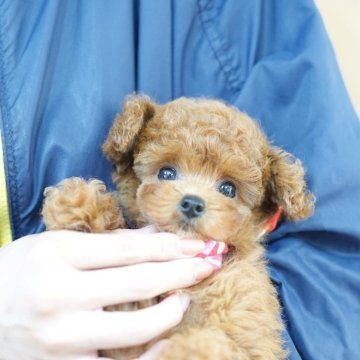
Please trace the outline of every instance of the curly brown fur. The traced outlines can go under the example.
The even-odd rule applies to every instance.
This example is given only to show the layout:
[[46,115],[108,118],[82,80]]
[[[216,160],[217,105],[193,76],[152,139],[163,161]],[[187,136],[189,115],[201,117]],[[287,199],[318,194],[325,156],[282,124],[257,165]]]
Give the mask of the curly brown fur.
[[[126,100],[122,114],[117,117],[103,147],[105,154],[114,162],[115,168],[113,179],[117,187],[119,205],[127,222],[139,226],[149,223],[155,224],[160,230],[174,232],[182,236],[223,241],[229,244],[233,250],[225,259],[222,270],[200,284],[186,290],[193,300],[183,322],[175,329],[163,336],[170,337],[170,345],[160,354],[159,359],[196,359],[200,360],[217,359],[284,359],[286,355],[281,338],[280,309],[275,292],[267,273],[259,236],[267,221],[280,206],[286,218],[290,220],[304,219],[312,213],[314,200],[312,194],[306,190],[303,167],[300,162],[284,151],[272,147],[257,124],[245,114],[216,100],[180,98],[162,106],[155,104],[147,97],[131,96]],[[179,209],[179,205],[185,195],[196,195],[205,201],[205,214],[194,219],[187,219]],[[158,173],[162,167],[175,168],[178,177],[173,181],[159,180]],[[236,196],[232,198],[219,192],[219,186],[224,181],[231,181],[236,187]],[[130,354],[125,350],[101,351],[102,355],[112,356],[116,359],[128,359]],[[59,201],[53,206],[59,214],[71,212],[72,203]],[[110,310],[137,308],[139,304],[116,305]],[[45,199],[44,216],[54,199],[49,196]],[[79,204],[81,213],[89,214],[88,205]],[[47,228],[52,228],[53,218],[46,217]],[[68,198],[67,190],[59,188],[63,197]],[[98,216],[103,216],[103,210],[99,203]],[[91,225],[80,228],[93,232]],[[104,220],[103,230],[110,228]],[[114,213],[118,212],[117,206],[112,205]],[[73,223],[78,224],[78,219],[71,219]],[[149,299],[151,304],[158,299]]]
[[71,178],[63,181],[56,187],[47,187],[44,192],[45,200],[42,213],[47,230],[59,230],[64,229],[81,231],[86,232],[102,232],[105,230],[110,230],[126,226],[121,212],[117,205],[117,201],[111,194],[107,193],[105,185],[100,181],[95,179],[88,182],[80,178]]

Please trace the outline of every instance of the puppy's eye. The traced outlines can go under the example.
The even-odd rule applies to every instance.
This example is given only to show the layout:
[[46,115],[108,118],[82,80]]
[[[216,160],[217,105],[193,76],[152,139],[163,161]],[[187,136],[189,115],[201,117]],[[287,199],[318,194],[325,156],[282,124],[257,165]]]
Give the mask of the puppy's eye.
[[176,170],[170,167],[164,167],[160,169],[158,175],[158,179],[163,180],[175,180],[176,178]]
[[230,181],[226,181],[226,182],[221,183],[218,189],[219,192],[228,197],[233,198],[235,197],[236,193],[236,189],[235,185],[231,182]]

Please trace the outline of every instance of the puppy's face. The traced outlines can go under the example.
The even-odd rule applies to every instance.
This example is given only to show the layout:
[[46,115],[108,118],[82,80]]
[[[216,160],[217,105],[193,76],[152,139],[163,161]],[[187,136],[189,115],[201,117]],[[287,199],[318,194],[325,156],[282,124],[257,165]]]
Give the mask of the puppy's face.
[[[283,152],[276,151],[270,147],[264,135],[254,121],[244,114],[218,101],[182,99],[154,108],[146,122],[139,127],[131,150],[132,164],[137,183],[135,193],[136,203],[146,221],[155,224],[160,230],[178,233],[182,236],[223,241],[235,246],[240,252],[245,252],[252,247],[265,222],[280,205],[285,209],[285,214],[290,218],[304,218],[312,209],[310,195],[306,192],[301,165],[288,162]],[[130,158],[128,154],[116,160],[119,165]],[[282,192],[288,197],[288,204],[278,199]],[[291,185],[280,179],[285,176],[290,180]],[[130,132],[128,123],[126,135]]]
[[136,196],[138,205],[147,221],[156,224],[161,230],[174,232],[184,236],[223,241],[238,246],[244,246],[249,244],[241,244],[241,240],[252,238],[258,233],[263,219],[258,211],[264,196],[263,178],[268,164],[266,158],[268,151],[268,145],[263,135],[252,120],[245,115],[220,103],[191,101],[186,98],[169,104],[158,110],[156,114],[147,124],[141,133],[134,154],[134,170],[140,181]]

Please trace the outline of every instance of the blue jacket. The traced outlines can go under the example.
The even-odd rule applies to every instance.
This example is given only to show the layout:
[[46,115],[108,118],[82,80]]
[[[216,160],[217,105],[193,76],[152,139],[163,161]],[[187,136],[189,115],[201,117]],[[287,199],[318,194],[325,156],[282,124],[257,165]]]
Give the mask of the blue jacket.
[[310,219],[300,223],[282,223],[270,237],[267,251],[272,279],[277,285],[286,325],[285,337],[293,359],[360,359],[359,323],[360,317],[360,124],[349,101],[333,52],[317,9],[311,0],[120,0],[0,0],[0,118],[12,235],[13,239],[44,229],[39,215],[44,187],[71,176],[96,177],[111,185],[111,167],[102,154],[100,147],[125,95],[135,91],[144,92],[161,103],[180,96],[207,96],[224,99],[242,109],[258,120],[272,141],[298,156],[306,166],[309,186],[317,197],[316,214]]

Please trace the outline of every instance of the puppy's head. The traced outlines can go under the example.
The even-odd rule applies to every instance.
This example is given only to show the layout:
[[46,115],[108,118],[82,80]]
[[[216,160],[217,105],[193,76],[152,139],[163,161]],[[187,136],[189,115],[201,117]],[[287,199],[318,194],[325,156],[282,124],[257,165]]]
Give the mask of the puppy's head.
[[[300,162],[284,151],[271,147],[262,132],[253,120],[236,109],[214,100],[180,98],[162,106],[156,105],[149,98],[132,96],[125,102],[123,115],[118,117],[104,145],[104,151],[115,163],[118,175],[115,180],[121,178],[121,171],[126,177],[126,169],[131,169],[132,186],[128,186],[126,192],[130,191],[142,216],[147,222],[156,224],[159,229],[176,233],[185,236],[224,241],[234,246],[243,253],[251,249],[267,220],[281,207],[285,217],[292,220],[304,219],[313,212],[313,196],[307,191],[304,179],[304,171]],[[123,191],[120,185],[119,192]]]

